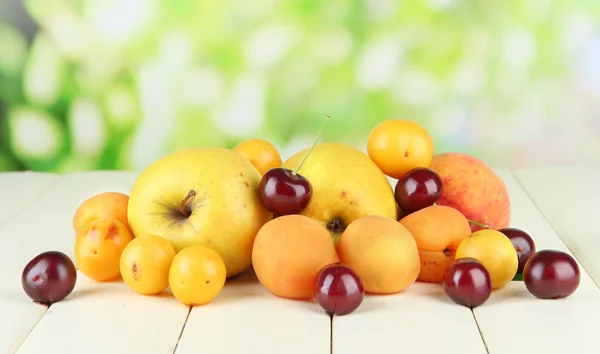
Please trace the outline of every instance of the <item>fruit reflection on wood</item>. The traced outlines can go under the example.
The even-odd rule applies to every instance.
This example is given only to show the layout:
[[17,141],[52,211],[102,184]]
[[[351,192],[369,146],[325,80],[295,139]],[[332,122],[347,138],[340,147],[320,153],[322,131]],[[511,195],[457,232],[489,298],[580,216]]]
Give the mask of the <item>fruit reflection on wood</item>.
[[[23,268],[22,283],[25,294],[37,303],[50,305],[69,296],[77,281],[76,265],[82,275],[99,282],[121,278],[131,290],[141,295],[154,295],[168,290],[182,304],[190,306],[208,305],[227,284],[227,279],[252,267],[260,283],[277,297],[318,302],[327,314],[346,315],[359,308],[365,295],[401,294],[418,281],[439,284],[452,302],[471,308],[483,305],[492,294],[519,276],[530,293],[539,299],[558,299],[570,296],[579,287],[580,273],[576,260],[562,251],[537,249],[530,234],[510,225],[510,202],[506,186],[495,172],[478,159],[462,153],[434,154],[432,138],[422,126],[407,120],[393,119],[380,123],[369,135],[365,152],[338,142],[318,142],[328,117],[313,144],[283,161],[272,143],[259,139],[247,140],[230,150],[218,147],[189,148],[160,158],[141,172],[129,195],[108,191],[91,196],[74,211],[73,226],[75,241],[74,262],[61,252],[51,251],[36,256]],[[388,176],[397,179],[395,187],[390,186]]]

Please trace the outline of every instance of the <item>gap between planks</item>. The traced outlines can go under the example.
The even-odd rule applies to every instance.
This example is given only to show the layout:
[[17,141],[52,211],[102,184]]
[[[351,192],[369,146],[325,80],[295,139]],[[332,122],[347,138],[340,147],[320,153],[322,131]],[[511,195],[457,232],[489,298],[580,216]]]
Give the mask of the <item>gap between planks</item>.
[[330,323],[330,354],[333,354],[333,315],[328,316],[330,317]]
[[193,306],[190,306],[186,317],[181,329],[181,330],[176,343],[175,345],[172,353],[175,354],[179,345],[179,343],[183,334],[187,323],[191,313]]
[[475,322],[476,325],[482,341],[486,352],[488,354],[490,354],[489,348],[488,347],[484,336],[483,331],[482,331],[476,316],[473,310],[474,309],[471,309],[471,313]]

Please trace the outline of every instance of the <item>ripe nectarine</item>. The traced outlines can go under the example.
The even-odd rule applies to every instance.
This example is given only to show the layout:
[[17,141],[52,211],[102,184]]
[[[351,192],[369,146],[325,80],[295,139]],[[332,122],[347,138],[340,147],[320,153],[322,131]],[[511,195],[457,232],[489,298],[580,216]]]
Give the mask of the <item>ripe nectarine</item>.
[[[510,227],[510,198],[504,182],[495,172],[484,163],[475,157],[460,153],[442,153],[434,155],[430,167],[441,177],[443,185],[443,192],[441,197],[435,202],[439,205],[444,205],[452,207],[458,210],[467,218],[478,223],[486,225],[491,229],[498,229]],[[479,225],[472,223],[471,228],[472,232],[482,229]]]
[[363,282],[365,292],[377,294],[389,294],[403,291],[415,282],[420,271],[420,260],[417,245],[411,233],[402,225],[392,218],[374,215],[369,215],[357,219],[348,226],[340,238],[336,248],[342,263],[352,268]]
[[408,229],[415,239],[419,252],[421,264],[421,268],[418,280],[426,282],[441,283],[446,269],[454,259],[454,254],[461,241],[467,238],[471,233],[470,225],[467,219],[457,210],[448,206],[432,205],[408,215],[401,219],[400,223]]
[[260,229],[255,239],[252,254],[252,259],[254,270],[259,281],[272,293],[283,298],[308,299],[314,297],[314,281],[318,272],[325,266],[339,261],[332,238],[329,233],[320,223],[309,217],[297,214],[292,214],[279,217],[268,222]]

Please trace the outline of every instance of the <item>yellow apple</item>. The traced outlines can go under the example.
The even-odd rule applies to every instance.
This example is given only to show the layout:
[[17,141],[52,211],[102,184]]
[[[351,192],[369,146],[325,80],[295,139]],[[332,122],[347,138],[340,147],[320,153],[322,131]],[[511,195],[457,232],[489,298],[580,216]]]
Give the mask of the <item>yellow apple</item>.
[[[379,215],[397,219],[396,203],[392,187],[387,178],[374,162],[363,152],[355,148],[339,142],[325,142],[317,144],[300,169],[298,173],[308,179],[311,184],[313,192],[312,197],[302,214],[318,221],[327,228],[331,235],[335,244],[348,225],[358,218],[368,215]],[[301,162],[309,148],[296,153],[283,163],[282,167],[294,170]]]
[[181,150],[160,158],[142,171],[131,190],[128,207],[128,222],[135,236],[150,234],[162,237],[170,241],[177,252],[190,245],[203,245],[216,251],[224,260],[228,277],[235,275],[250,267],[253,242],[258,230],[273,217],[263,206],[259,198],[258,188],[261,176],[258,170],[242,155],[232,150],[216,147],[200,147]]

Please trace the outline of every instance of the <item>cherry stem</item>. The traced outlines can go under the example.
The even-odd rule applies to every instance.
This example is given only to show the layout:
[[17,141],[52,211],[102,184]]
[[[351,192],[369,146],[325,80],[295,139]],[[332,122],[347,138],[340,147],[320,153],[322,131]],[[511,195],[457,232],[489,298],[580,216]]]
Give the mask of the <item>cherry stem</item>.
[[467,219],[469,222],[476,225],[486,229],[490,229],[490,227],[484,224],[473,221],[474,220]]
[[[481,227],[486,229],[490,229],[490,227],[484,224],[468,219],[467,218],[468,222],[469,222],[473,224]],[[434,201],[433,205],[437,205]]]
[[186,217],[188,217],[191,215],[183,208],[185,207],[185,203],[191,198],[196,195],[196,192],[194,190],[190,190],[184,199],[180,202],[179,209],[180,213]]
[[296,175],[316,145],[322,134],[326,125],[330,118],[330,117],[328,114],[317,136],[312,145],[300,163],[297,167],[291,174]]

